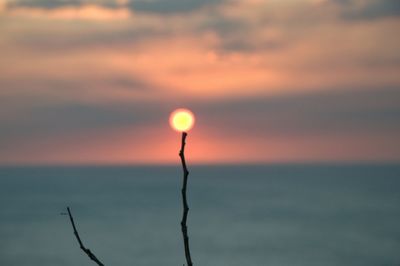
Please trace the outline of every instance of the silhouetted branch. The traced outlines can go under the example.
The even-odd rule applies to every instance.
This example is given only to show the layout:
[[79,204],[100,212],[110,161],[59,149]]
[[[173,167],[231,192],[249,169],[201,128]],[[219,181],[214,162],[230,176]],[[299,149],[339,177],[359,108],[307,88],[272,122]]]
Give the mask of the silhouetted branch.
[[67,207],[69,217],[74,231],[74,234],[79,244],[81,249],[86,253],[89,258],[95,262],[100,266],[104,266],[104,264],[98,260],[96,256],[91,252],[91,250],[86,248],[83,244],[81,240],[78,232],[76,228],[72,214],[69,207]]
[[183,132],[182,135],[181,149],[179,153],[179,155],[181,159],[183,170],[183,183],[181,191],[182,195],[183,207],[183,214],[181,222],[181,228],[183,236],[184,243],[185,255],[188,266],[192,266],[193,264],[191,258],[189,244],[189,240],[187,226],[186,224],[187,220],[188,212],[189,210],[186,196],[187,184],[188,177],[189,173],[186,165],[184,153],[185,146],[185,142],[187,134],[186,132]]

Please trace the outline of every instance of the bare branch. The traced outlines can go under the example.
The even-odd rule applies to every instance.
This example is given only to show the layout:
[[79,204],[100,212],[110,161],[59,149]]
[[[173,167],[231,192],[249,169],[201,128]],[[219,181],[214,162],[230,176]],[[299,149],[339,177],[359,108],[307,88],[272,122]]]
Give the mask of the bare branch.
[[83,244],[81,240],[78,232],[76,228],[75,224],[71,211],[69,207],[67,207],[68,213],[74,232],[74,234],[79,244],[81,249],[86,253],[88,257],[100,266],[104,266],[104,264],[92,253],[90,249],[86,248]]
[[187,134],[188,133],[184,132],[182,134],[182,138],[181,149],[179,153],[179,155],[181,159],[183,171],[183,183],[181,191],[182,195],[183,209],[183,214],[181,222],[181,227],[184,243],[185,255],[188,266],[192,266],[193,264],[191,258],[189,245],[189,241],[187,225],[186,225],[189,208],[188,209],[187,196],[186,198],[187,183],[189,172],[188,172],[185,160],[184,151],[186,142],[185,142]]

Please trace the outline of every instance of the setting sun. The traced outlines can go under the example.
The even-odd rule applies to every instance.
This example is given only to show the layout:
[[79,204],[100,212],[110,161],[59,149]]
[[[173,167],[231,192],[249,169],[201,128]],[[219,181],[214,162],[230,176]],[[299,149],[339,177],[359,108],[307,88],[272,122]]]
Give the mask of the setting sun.
[[194,114],[189,110],[187,109],[179,108],[181,109],[177,109],[171,113],[169,121],[172,128],[177,131],[181,132],[188,131],[193,127],[195,120]]

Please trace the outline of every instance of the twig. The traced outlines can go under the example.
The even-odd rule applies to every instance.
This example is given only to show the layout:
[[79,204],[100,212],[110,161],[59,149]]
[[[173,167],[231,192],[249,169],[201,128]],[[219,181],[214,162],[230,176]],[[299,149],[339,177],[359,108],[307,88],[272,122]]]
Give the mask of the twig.
[[188,266],[192,266],[193,264],[191,258],[189,244],[189,240],[187,227],[186,223],[189,209],[188,206],[186,194],[187,187],[187,183],[189,172],[188,172],[185,160],[184,152],[185,146],[185,142],[187,134],[186,132],[183,132],[182,135],[181,149],[180,150],[179,155],[181,159],[183,170],[183,183],[181,191],[182,195],[183,209],[183,214],[181,222],[181,228],[183,236],[185,253],[186,261],[188,265]]
[[78,232],[76,228],[72,214],[69,207],[67,207],[69,217],[74,231],[74,234],[79,244],[81,249],[85,252],[90,259],[97,263],[97,265],[101,266],[105,266],[104,265],[91,251],[91,250],[86,248],[83,244],[81,240]]

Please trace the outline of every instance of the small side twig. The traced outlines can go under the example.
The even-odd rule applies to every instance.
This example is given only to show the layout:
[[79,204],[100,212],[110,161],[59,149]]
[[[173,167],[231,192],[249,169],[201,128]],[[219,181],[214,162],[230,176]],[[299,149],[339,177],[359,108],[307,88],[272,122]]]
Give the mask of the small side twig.
[[68,214],[74,231],[74,234],[79,244],[81,249],[86,253],[88,257],[100,266],[104,266],[104,264],[92,253],[90,249],[86,248],[83,244],[81,240],[74,221],[71,211],[69,207],[67,207]]
[[184,152],[185,146],[185,142],[187,134],[186,132],[183,132],[182,135],[181,149],[179,153],[179,155],[181,159],[183,170],[183,183],[181,191],[182,195],[183,209],[183,214],[181,222],[181,228],[183,236],[185,253],[186,261],[188,265],[188,266],[192,266],[193,264],[191,258],[189,244],[189,240],[187,226],[186,222],[187,222],[188,211],[189,211],[186,194],[187,187],[187,183],[189,172],[188,172],[185,160]]

